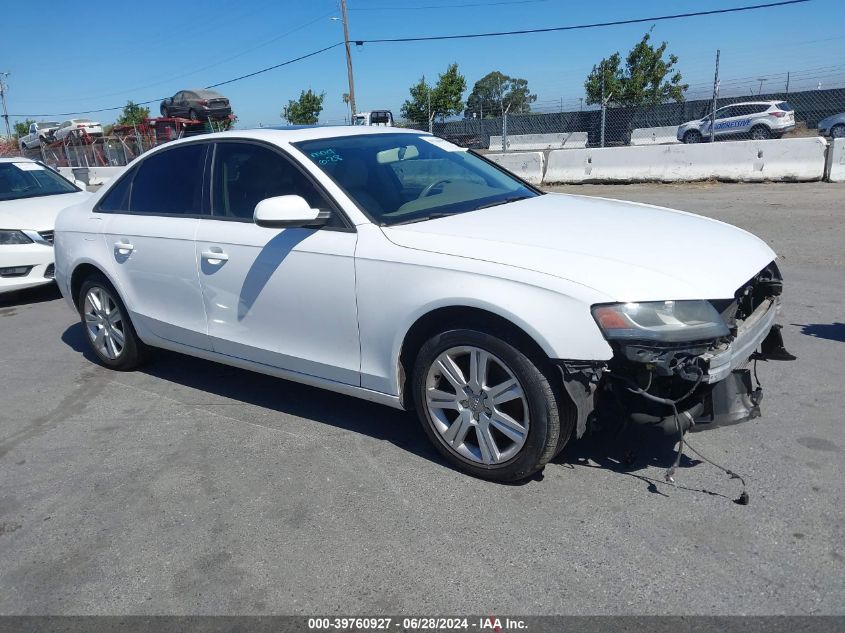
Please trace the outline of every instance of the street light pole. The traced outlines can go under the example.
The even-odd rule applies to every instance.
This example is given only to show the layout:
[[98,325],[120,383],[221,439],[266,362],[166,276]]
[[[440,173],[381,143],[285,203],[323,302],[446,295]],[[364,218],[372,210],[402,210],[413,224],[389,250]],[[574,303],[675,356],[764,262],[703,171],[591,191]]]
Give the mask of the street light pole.
[[7,108],[5,94],[6,96],[7,87],[5,83],[5,77],[9,76],[10,72],[0,72],[0,102],[2,100],[3,116],[5,123],[7,137],[11,139],[12,137]]
[[356,113],[356,107],[354,86],[353,71],[350,47],[348,19],[346,0],[340,0],[344,32],[345,49],[346,55],[348,76],[349,92],[349,103],[353,118],[352,122],[354,123],[354,117]]

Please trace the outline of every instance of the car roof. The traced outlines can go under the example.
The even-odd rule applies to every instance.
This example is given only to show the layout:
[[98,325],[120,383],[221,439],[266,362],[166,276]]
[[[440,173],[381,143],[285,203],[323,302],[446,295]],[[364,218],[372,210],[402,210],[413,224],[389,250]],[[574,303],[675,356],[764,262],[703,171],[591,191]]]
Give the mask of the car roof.
[[275,143],[295,143],[303,141],[330,138],[360,136],[376,134],[402,134],[430,136],[429,133],[414,129],[378,126],[291,126],[280,128],[261,128],[237,130],[193,136],[170,142],[160,147],[165,147],[192,141],[237,138],[257,140],[263,140]]
[[28,158],[22,157],[0,157],[0,163],[17,163],[24,162],[35,163],[36,161]]
[[723,107],[738,105],[774,105],[788,101],[785,99],[779,99],[781,100],[752,101],[738,102],[727,104]]

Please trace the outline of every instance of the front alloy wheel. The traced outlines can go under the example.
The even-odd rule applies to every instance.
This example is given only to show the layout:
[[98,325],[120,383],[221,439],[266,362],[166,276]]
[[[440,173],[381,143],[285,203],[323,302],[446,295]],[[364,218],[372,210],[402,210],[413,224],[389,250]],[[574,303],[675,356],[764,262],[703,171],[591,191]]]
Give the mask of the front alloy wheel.
[[443,441],[449,448],[468,460],[487,465],[501,464],[513,458],[524,445],[529,431],[530,417],[524,390],[512,371],[499,359],[485,350],[470,346],[452,347],[440,354],[430,368],[426,380],[426,404],[429,417]]
[[423,428],[437,450],[454,466],[474,476],[505,482],[524,479],[541,469],[565,444],[572,434],[575,420],[571,403],[565,396],[560,397],[554,368],[543,354],[510,332],[480,329],[458,328],[434,335],[422,347],[416,357],[411,382],[415,406]]

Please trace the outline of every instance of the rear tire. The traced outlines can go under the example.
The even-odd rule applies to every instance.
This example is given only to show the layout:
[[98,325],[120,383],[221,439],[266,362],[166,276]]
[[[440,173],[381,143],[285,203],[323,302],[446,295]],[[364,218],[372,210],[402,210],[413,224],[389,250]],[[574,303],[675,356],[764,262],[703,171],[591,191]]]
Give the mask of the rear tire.
[[556,397],[553,368],[548,368],[543,360],[520,350],[507,334],[496,336],[475,329],[455,329],[432,336],[420,349],[414,366],[411,385],[416,409],[425,432],[441,455],[457,468],[474,476],[494,481],[509,482],[523,480],[541,469],[565,444],[572,433],[575,417],[558,407],[571,406],[568,400]]
[[684,144],[691,144],[698,143],[702,142],[702,136],[700,132],[696,130],[690,130],[684,134],[683,139]]
[[102,274],[92,274],[82,284],[78,299],[79,312],[84,332],[91,348],[101,363],[109,368],[121,371],[128,371],[137,368],[148,359],[150,350],[138,337],[125,306],[112,284]]
[[750,138],[753,140],[767,140],[772,137],[772,133],[770,129],[764,125],[757,125],[751,129],[750,134]]
[[163,105],[161,106],[160,107],[160,113],[163,118],[169,118],[168,109]]
[[831,138],[845,138],[845,124],[836,124],[831,129]]
[[190,119],[195,121],[199,121],[200,120],[198,115],[196,111],[192,109],[190,109],[188,114]]

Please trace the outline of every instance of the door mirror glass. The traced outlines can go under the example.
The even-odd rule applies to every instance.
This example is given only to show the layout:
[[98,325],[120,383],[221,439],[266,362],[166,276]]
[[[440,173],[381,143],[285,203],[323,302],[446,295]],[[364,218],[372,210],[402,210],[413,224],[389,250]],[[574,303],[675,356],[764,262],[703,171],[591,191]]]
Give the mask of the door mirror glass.
[[316,227],[324,225],[330,217],[329,211],[322,211],[311,207],[303,197],[295,195],[284,195],[269,198],[262,200],[256,205],[254,213],[254,222],[259,226],[270,228],[301,227]]

